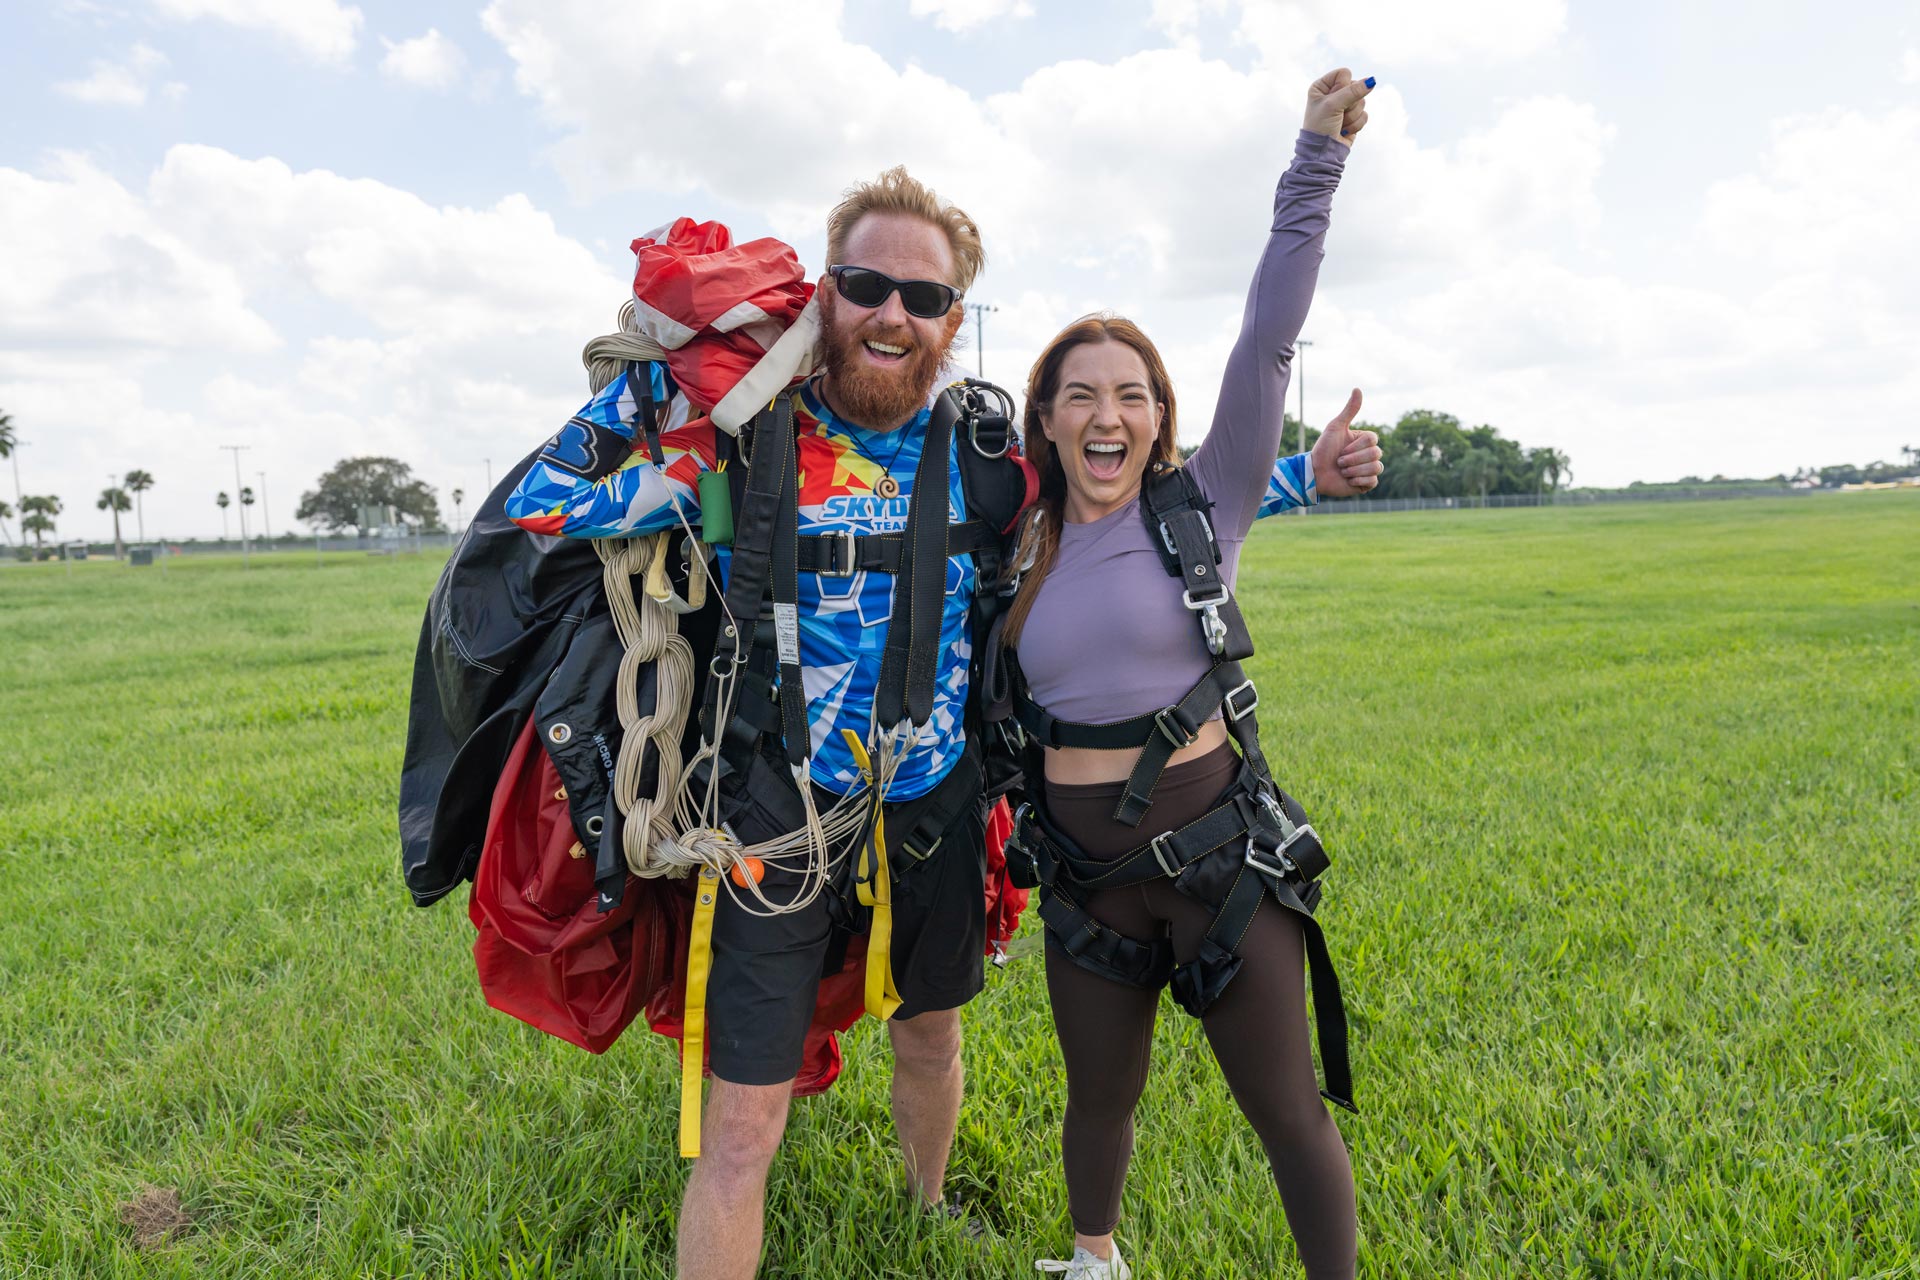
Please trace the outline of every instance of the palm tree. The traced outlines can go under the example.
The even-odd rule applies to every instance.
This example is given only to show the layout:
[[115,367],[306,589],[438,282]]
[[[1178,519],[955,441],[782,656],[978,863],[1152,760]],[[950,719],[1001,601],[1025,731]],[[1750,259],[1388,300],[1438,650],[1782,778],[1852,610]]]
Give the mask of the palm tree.
[[125,488],[135,496],[137,524],[141,543],[145,544],[142,494],[155,484],[154,478],[144,470],[138,469],[128,472],[125,481]]
[[1552,490],[1557,491],[1563,479],[1571,481],[1571,459],[1563,452],[1553,448],[1543,448],[1535,451]]
[[6,530],[5,521],[15,514],[14,508],[4,500],[0,500],[0,535],[5,537],[8,545],[12,545],[11,534]]
[[1457,466],[1457,472],[1464,486],[1478,489],[1482,507],[1486,505],[1487,492],[1490,482],[1499,476],[1499,458],[1489,449],[1477,446],[1467,451]]
[[130,497],[124,489],[117,487],[110,487],[102,490],[96,505],[96,509],[111,511],[114,525],[115,558],[120,559],[123,555],[123,545],[119,518],[121,513],[132,510],[134,505]]
[[226,541],[229,535],[227,513],[231,500],[227,492],[221,491],[216,495],[216,504],[220,509],[222,514],[223,530],[222,540]]
[[464,490],[460,488],[454,488],[451,492],[451,498],[456,508],[456,516],[455,527],[456,531],[461,525],[462,521],[461,507],[464,497]]
[[23,532],[32,532],[35,537],[36,548],[44,547],[43,535],[55,531],[55,517],[63,511],[63,505],[57,496],[45,495],[30,495],[21,499],[20,508],[23,514],[21,524]]
[[1415,450],[1397,462],[1401,483],[1408,488],[1412,497],[1417,500],[1421,497],[1423,485],[1435,477],[1437,468],[1430,457],[1423,451]]
[[23,507],[24,500],[21,490],[19,477],[17,451],[21,444],[10,414],[0,411],[0,458],[12,458],[16,492],[15,502]]

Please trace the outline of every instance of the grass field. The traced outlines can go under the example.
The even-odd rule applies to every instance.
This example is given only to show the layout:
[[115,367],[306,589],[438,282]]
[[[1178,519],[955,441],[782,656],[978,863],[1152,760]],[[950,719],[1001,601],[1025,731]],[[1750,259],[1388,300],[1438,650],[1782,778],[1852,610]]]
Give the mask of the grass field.
[[[1359,1180],[1363,1274],[1378,1277],[1920,1277],[1920,499],[1857,497],[1268,522],[1251,542],[1241,585],[1255,630],[1269,754],[1335,852],[1324,918],[1351,998],[1360,1117],[1340,1116]],[[0,569],[0,1277],[666,1276],[681,1181],[669,1046],[638,1030],[598,1059],[486,1009],[474,981],[462,900],[418,911],[400,886],[393,815],[411,650],[435,561],[292,557],[135,570],[108,563]],[[801,1103],[772,1181],[767,1277],[1020,1276],[1070,1239],[1057,1153],[1062,1082],[1031,945],[968,1010],[968,1090],[952,1180],[994,1227],[986,1245],[910,1213],[887,1118],[884,1041],[868,1023],[849,1037],[847,1074],[829,1096]],[[1192,1021],[1165,1004],[1120,1238],[1142,1278],[1297,1275],[1273,1186]],[[153,1188],[177,1193],[188,1226],[144,1250],[121,1210]]]

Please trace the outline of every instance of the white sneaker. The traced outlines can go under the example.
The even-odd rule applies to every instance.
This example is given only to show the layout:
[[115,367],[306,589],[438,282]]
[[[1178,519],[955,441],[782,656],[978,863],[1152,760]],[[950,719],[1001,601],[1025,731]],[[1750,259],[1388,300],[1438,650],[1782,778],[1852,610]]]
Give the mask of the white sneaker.
[[1062,1276],[1066,1280],[1130,1280],[1132,1274],[1115,1243],[1110,1259],[1102,1259],[1083,1247],[1076,1247],[1073,1258],[1069,1261],[1053,1260],[1037,1260],[1035,1264],[1037,1270],[1045,1274]]

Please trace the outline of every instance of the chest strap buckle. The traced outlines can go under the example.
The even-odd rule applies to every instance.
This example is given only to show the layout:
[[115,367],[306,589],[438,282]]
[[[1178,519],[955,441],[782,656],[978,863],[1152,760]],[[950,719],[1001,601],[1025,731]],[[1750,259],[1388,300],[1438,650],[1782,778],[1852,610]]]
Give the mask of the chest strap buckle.
[[1188,728],[1181,717],[1179,706],[1169,706],[1154,713],[1154,720],[1159,731],[1177,750],[1192,745],[1199,737],[1198,728]]
[[845,578],[853,576],[857,569],[857,549],[854,531],[848,530],[837,530],[818,535],[826,546],[832,548],[829,566],[814,570],[821,577]]

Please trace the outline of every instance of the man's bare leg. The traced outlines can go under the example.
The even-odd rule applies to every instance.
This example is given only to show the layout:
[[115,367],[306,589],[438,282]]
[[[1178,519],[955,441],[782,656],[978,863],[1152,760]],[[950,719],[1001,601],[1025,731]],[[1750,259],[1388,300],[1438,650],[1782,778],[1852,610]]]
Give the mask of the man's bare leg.
[[960,1010],[929,1011],[909,1020],[888,1022],[894,1060],[891,1090],[892,1112],[906,1167],[908,1181],[927,1205],[941,1202],[945,1172],[957,1124],[964,1086]]
[[757,1270],[762,1246],[765,1189],[768,1171],[783,1134],[789,1110],[793,1082],[764,1086],[734,1084],[714,1078],[706,1105],[701,1140],[702,1150],[686,1185],[679,1221],[677,1277],[681,1280],[751,1280]]

